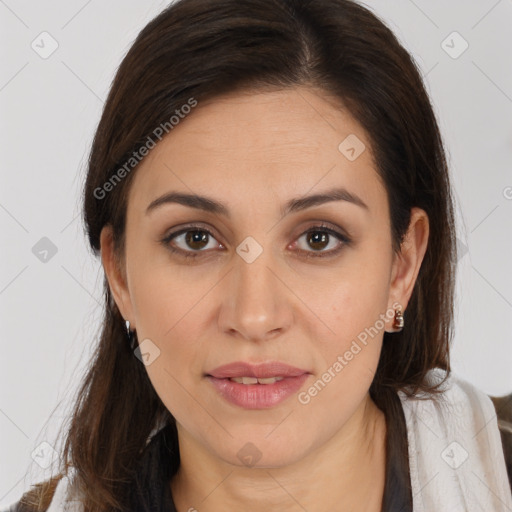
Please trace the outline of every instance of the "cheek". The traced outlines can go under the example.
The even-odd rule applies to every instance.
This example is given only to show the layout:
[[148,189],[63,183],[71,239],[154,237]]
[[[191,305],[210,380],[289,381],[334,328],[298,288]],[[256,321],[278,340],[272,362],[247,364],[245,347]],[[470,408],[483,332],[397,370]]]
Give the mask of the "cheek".
[[194,399],[197,376],[202,372],[202,360],[197,356],[208,349],[201,345],[204,335],[205,326],[201,324],[206,319],[205,302],[200,300],[206,293],[209,287],[196,284],[187,286],[181,281],[167,278],[165,274],[152,269],[152,277],[146,274],[143,285],[138,286],[134,295],[137,320],[137,332],[140,333],[139,342],[149,338],[158,348],[159,354],[152,363],[146,366],[149,378],[156,392],[166,407],[180,418],[191,413],[191,407]]
[[138,265],[133,264],[130,283],[130,293],[136,321],[139,344],[149,339],[153,345],[148,345],[159,354],[151,364],[146,366],[150,378],[159,396],[179,397],[180,384],[187,384],[182,380],[189,378],[193,370],[197,375],[199,361],[197,354],[201,352],[200,342],[206,316],[205,305],[208,301],[204,298],[212,284],[206,281],[192,278],[189,271],[178,272],[169,265],[156,264],[147,257],[147,261],[140,259]]
[[328,316],[338,334],[354,334],[354,329],[368,327],[377,319],[380,313],[384,313],[387,306],[390,283],[389,278],[391,261],[382,254],[379,254],[371,243],[366,243],[364,247],[348,253],[337,268],[333,268],[327,279],[322,277],[322,289],[315,292],[317,298],[319,310]]
[[157,340],[164,345],[168,345],[171,339],[183,339],[183,332],[189,333],[184,338],[191,339],[195,338],[198,315],[202,314],[206,295],[215,282],[212,273],[208,275],[194,267],[179,266],[173,263],[166,256],[162,256],[160,250],[152,250],[157,254],[153,257],[149,248],[145,255],[141,249],[134,257],[130,276],[130,294],[137,322],[137,329],[146,337]]
[[299,395],[298,400],[301,405],[305,430],[315,428],[308,418],[316,418],[316,423],[323,425],[320,429],[326,436],[330,435],[330,427],[326,426],[329,422],[338,425],[343,425],[355,411],[368,392],[374,377],[381,353],[383,334],[385,327],[388,288],[385,272],[377,272],[375,268],[373,272],[354,272],[333,286],[318,305],[323,311],[321,317],[330,328],[327,332],[324,327],[319,326],[316,333],[312,334],[311,352],[318,354],[318,364],[316,373]]
[[319,296],[315,307],[328,330],[321,325],[314,339],[321,340],[316,347],[322,352],[322,359],[325,369],[331,368],[341,355],[343,371],[338,371],[337,375],[343,374],[348,378],[349,373],[356,383],[360,377],[362,384],[370,386],[371,380],[367,383],[367,377],[373,377],[379,359],[383,334],[390,313],[387,308],[389,289],[389,263],[383,255],[380,259],[374,257],[371,251],[354,253],[353,260],[334,274],[323,294]]

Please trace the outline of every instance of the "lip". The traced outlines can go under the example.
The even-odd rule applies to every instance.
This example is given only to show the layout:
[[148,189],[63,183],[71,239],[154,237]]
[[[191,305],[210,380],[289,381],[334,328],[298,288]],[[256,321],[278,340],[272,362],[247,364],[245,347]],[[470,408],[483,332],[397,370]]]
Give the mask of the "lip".
[[304,374],[311,373],[307,370],[297,368],[281,362],[275,361],[258,364],[252,364],[240,361],[221,366],[207,373],[207,376],[211,376],[218,379],[222,379],[247,376],[247,377],[264,378],[279,376],[288,377],[298,377]]
[[228,378],[217,378],[210,375],[206,377],[212,384],[219,394],[230,403],[246,409],[265,409],[273,407],[279,404],[295,393],[298,392],[310,374],[305,373],[298,376],[285,378],[272,384],[243,384],[232,381]]
[[[247,409],[266,409],[276,406],[298,391],[303,385],[311,373],[306,370],[301,369],[279,362],[270,362],[257,365],[241,362],[237,362],[218,367],[206,375],[207,379],[222,397],[232,404]],[[249,377],[264,378],[281,376],[283,379],[272,384],[242,384],[229,380],[231,377]]]

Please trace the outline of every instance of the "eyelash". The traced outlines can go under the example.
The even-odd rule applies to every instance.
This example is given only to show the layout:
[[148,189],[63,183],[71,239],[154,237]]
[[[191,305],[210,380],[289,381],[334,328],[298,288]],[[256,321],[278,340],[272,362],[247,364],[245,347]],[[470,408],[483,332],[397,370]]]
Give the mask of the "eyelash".
[[[339,232],[329,227],[329,224],[322,223],[311,227],[300,235],[297,240],[305,235],[316,232],[326,233],[335,237],[343,244],[336,249],[324,252],[308,251],[299,250],[303,253],[306,253],[306,258],[314,257],[312,258],[335,257],[343,248],[343,247],[351,244],[351,240],[346,236]],[[199,251],[186,251],[173,247],[170,243],[173,239],[182,234],[193,231],[205,232],[206,233],[213,238],[215,238],[215,236],[210,229],[200,225],[191,225],[170,234],[163,238],[161,242],[165,247],[173,253],[185,258],[191,258],[193,259],[199,257],[204,252],[208,252],[203,250]]]

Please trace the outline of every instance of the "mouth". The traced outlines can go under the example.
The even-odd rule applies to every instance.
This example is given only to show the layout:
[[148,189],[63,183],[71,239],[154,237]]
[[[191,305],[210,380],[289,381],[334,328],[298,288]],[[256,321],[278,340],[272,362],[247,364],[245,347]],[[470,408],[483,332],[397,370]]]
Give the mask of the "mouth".
[[276,406],[298,391],[311,374],[311,372],[279,362],[273,362],[256,365],[242,362],[237,362],[219,367],[204,375],[222,397],[230,403],[245,409],[266,409]]

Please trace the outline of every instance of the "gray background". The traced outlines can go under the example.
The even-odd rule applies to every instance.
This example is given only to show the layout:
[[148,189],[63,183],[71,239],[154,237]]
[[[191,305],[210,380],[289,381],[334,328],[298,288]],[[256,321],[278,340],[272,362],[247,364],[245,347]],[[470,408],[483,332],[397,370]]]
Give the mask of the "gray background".
[[[33,483],[52,474],[52,453],[61,446],[55,438],[91,352],[100,319],[102,274],[100,264],[88,251],[80,220],[80,194],[89,147],[114,71],[140,29],[168,3],[164,2],[82,0],[35,2],[0,0],[1,67],[0,72],[0,125],[1,155],[0,226],[2,237],[0,263],[1,386],[0,397],[0,507],[13,502]],[[512,58],[512,0],[397,0],[365,2],[369,7],[386,20],[420,65],[436,110],[447,148],[457,203],[458,236],[462,254],[458,266],[456,333],[452,360],[455,373],[492,395],[512,393],[512,272],[512,172]],[[50,56],[52,45],[59,45]]]

